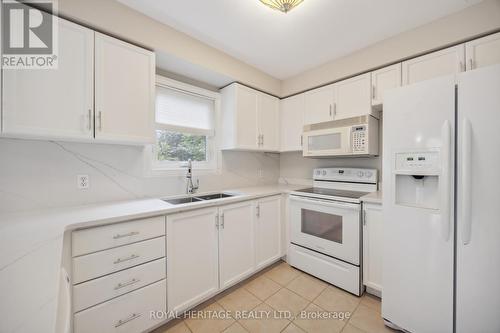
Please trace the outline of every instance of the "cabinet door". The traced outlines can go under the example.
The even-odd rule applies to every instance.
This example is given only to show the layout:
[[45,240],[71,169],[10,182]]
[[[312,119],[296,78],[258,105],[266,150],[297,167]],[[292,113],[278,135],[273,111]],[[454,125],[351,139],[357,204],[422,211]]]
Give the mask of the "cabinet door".
[[58,69],[7,69],[3,70],[3,133],[9,135],[61,139],[93,139],[93,84],[94,32],[88,29],[63,19],[58,18]]
[[252,201],[247,202],[239,203],[222,207],[219,210],[219,253],[220,275],[220,289],[226,288],[240,281],[255,271],[255,247],[254,224],[254,206]]
[[382,242],[383,236],[383,221],[382,206],[374,204],[364,204],[363,231],[363,281],[364,285],[370,288],[374,291],[380,293],[382,292],[382,256],[383,246]]
[[393,89],[401,86],[401,63],[393,65],[375,71],[371,73],[372,85],[372,106],[382,106],[384,99],[384,95],[387,90]]
[[168,305],[170,311],[182,311],[203,301],[214,295],[218,290],[218,229],[216,225],[217,208],[209,208],[172,215],[167,217],[167,257]]
[[236,120],[236,134],[237,148],[244,149],[259,149],[258,139],[260,133],[258,131],[257,104],[257,91],[237,84],[236,89],[236,113],[237,111]]
[[257,218],[256,229],[257,227],[256,236],[257,269],[263,267],[277,260],[281,257],[281,205],[281,196],[273,196],[275,197],[266,198],[256,201],[256,214]]
[[336,120],[369,114],[371,113],[371,77],[370,73],[368,73],[335,83],[334,118]]
[[279,99],[276,98],[267,94],[259,93],[258,100],[258,112],[259,130],[261,137],[261,149],[268,151],[279,151],[279,132],[280,128],[279,109]]
[[323,122],[333,120],[333,113],[334,91],[334,85],[331,85],[312,90],[305,93],[305,112],[304,116],[305,124],[311,124]]
[[154,120],[154,102],[155,66],[154,53],[111,37],[95,32],[95,89],[96,125],[95,138],[103,141],[137,143],[145,143],[154,142],[153,124]]
[[473,69],[496,64],[500,64],[500,33],[496,33],[479,39],[474,40],[465,44],[466,48],[467,70],[471,70]]
[[402,71],[403,85],[406,85],[442,76],[451,75],[464,71],[465,48],[463,44],[435,52],[403,62],[402,65]]
[[281,125],[280,133],[281,135],[280,145],[281,143],[281,151],[302,151],[302,137],[304,122],[304,111],[305,107],[304,102],[305,98],[304,94],[294,96],[281,100],[280,126]]

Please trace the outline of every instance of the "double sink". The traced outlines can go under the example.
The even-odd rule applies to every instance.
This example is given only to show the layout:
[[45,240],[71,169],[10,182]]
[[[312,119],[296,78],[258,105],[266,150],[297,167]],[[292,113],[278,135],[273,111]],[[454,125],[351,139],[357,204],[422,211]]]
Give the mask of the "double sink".
[[212,194],[196,196],[185,197],[170,199],[164,199],[165,202],[175,205],[191,203],[199,202],[203,201],[219,199],[231,197],[235,196],[234,194],[220,193],[214,193],[216,194]]

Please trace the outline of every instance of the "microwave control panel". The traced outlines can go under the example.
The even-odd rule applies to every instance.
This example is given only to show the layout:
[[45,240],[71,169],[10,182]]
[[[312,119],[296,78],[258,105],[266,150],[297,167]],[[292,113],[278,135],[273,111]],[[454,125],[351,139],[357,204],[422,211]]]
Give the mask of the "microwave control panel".
[[365,152],[367,149],[368,136],[367,129],[366,125],[359,125],[357,126],[353,126],[351,131],[352,141],[352,147],[353,153]]

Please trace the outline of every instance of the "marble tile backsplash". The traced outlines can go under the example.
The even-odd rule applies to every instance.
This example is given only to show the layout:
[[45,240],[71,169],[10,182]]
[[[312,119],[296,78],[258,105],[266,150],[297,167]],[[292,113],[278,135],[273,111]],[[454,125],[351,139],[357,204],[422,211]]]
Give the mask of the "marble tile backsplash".
[[[89,204],[110,201],[169,196],[183,194],[185,190],[185,179],[183,174],[175,176],[150,176],[148,171],[149,165],[143,147],[135,146],[77,143],[13,139],[1,138],[0,143],[0,213]],[[280,171],[280,158],[278,154],[270,154],[246,152],[221,152],[220,173],[198,174],[194,169],[194,177],[200,180],[200,192],[277,183]],[[90,189],[77,189],[77,177],[81,174],[90,175]],[[259,170],[264,171],[259,176]]]

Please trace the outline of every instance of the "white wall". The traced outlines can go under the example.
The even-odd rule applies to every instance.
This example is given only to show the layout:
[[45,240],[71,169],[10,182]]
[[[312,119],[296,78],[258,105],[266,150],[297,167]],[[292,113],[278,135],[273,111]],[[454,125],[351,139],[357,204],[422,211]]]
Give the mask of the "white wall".
[[[185,176],[155,177],[145,177],[143,152],[141,147],[95,144],[69,143],[28,140],[0,139],[0,213],[56,207],[79,205],[110,201],[149,197],[161,197],[185,193]],[[194,177],[200,179],[200,192],[275,183],[279,180],[279,155],[243,152],[222,152],[222,173],[198,176],[194,169]],[[77,174],[90,174],[90,188],[85,190],[77,190]],[[263,169],[263,178],[258,177],[259,169]]]

